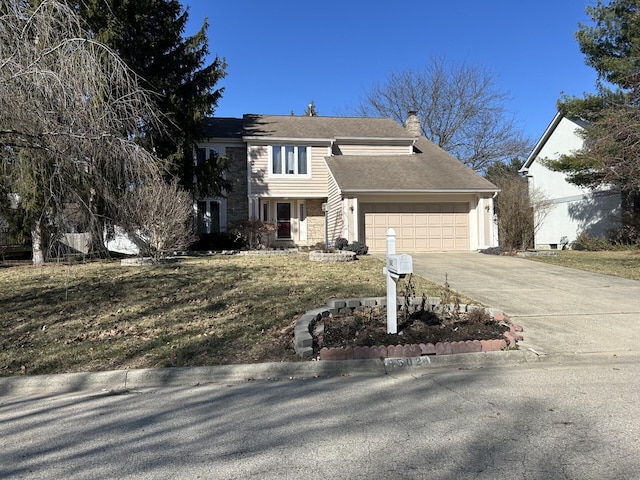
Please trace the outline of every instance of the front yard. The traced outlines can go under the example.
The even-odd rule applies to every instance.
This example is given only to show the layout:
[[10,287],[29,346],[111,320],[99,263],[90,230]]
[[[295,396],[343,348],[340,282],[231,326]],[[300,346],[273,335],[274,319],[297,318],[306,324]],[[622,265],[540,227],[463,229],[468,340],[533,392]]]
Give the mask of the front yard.
[[[273,361],[289,361],[295,359],[291,343],[291,330],[295,316],[325,305],[329,298],[385,296],[385,281],[380,260],[365,255],[355,262],[337,263],[310,262],[306,254],[291,255],[219,256],[182,259],[176,263],[157,266],[123,267],[118,262],[62,263],[41,266],[0,264],[0,376],[176,366],[192,366]],[[442,296],[442,288],[414,275],[416,295]]]
[[640,250],[636,249],[632,250],[608,251],[576,251],[570,250],[558,251],[556,256],[536,256],[526,257],[532,260],[547,263],[598,273],[617,276],[635,280],[640,280]]

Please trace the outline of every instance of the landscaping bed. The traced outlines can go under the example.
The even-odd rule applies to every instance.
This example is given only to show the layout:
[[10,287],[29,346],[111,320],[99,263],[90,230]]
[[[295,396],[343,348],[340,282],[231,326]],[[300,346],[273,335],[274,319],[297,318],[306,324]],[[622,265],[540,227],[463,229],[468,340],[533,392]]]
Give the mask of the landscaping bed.
[[503,339],[505,331],[510,330],[507,324],[498,322],[483,310],[476,310],[443,320],[440,316],[428,311],[419,311],[406,315],[401,314],[397,325],[398,334],[387,334],[386,307],[369,307],[346,314],[332,315],[321,320],[322,327],[315,337],[318,351],[322,348],[356,347],[407,344],[454,342],[470,340],[482,340]]
[[[294,347],[298,357],[321,360],[367,359],[395,357],[408,357],[494,351],[517,348],[517,341],[522,340],[521,327],[510,322],[503,312],[487,310],[480,306],[455,303],[442,303],[440,298],[398,297],[396,333],[388,333],[386,297],[369,298],[331,299],[325,307],[312,310],[298,317],[294,326]],[[445,288],[445,296],[452,292]]]

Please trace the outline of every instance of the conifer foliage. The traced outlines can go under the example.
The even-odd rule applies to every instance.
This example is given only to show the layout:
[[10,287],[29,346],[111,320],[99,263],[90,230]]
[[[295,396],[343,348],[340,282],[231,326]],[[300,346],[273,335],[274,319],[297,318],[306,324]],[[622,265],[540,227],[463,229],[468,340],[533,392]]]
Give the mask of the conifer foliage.
[[[118,55],[141,79],[144,87],[154,93],[153,100],[165,119],[162,129],[154,124],[144,124],[144,135],[137,140],[143,146],[165,160],[169,171],[180,178],[182,186],[189,189],[193,188],[194,165],[193,154],[197,142],[202,138],[204,121],[213,114],[224,89],[215,87],[225,75],[226,59],[215,56],[211,61],[207,35],[208,21],[204,19],[201,28],[192,36],[185,36],[189,13],[178,0],[68,0],[74,4],[94,38],[112,48]],[[212,191],[200,193],[220,194],[224,188],[228,188],[223,175],[226,164],[218,159],[214,169],[207,169],[211,177],[202,183],[209,186]]]

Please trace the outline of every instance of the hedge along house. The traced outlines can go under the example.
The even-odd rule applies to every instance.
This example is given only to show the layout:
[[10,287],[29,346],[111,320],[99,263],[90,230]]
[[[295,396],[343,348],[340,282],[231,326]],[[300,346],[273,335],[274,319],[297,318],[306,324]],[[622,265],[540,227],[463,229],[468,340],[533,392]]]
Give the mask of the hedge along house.
[[226,199],[204,199],[198,203],[198,217],[209,215],[210,223],[222,231],[243,219],[253,218],[277,224],[275,246],[310,246],[320,243],[333,243],[337,236],[367,244],[372,252],[384,252],[387,228],[396,229],[398,250],[409,252],[445,251],[468,251],[497,245],[493,220],[493,197],[499,189],[419,134],[419,120],[412,113],[405,128],[390,119],[305,116],[244,115],[240,133],[238,126],[241,119],[215,118],[209,122],[206,141],[200,145],[206,157],[213,150],[230,158],[231,166],[228,176],[234,186]]

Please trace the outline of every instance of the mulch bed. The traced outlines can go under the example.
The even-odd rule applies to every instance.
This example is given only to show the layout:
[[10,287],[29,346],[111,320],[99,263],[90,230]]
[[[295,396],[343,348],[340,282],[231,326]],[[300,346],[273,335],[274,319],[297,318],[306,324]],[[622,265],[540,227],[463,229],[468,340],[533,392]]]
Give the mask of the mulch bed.
[[504,338],[504,332],[509,330],[509,326],[494,320],[485,310],[475,310],[468,313],[455,314],[447,313],[438,315],[428,311],[419,311],[411,313],[398,312],[398,334],[387,334],[386,307],[371,307],[349,313],[328,316],[314,326],[314,351],[318,352],[324,347],[330,348],[376,346],[429,343],[500,339]]

